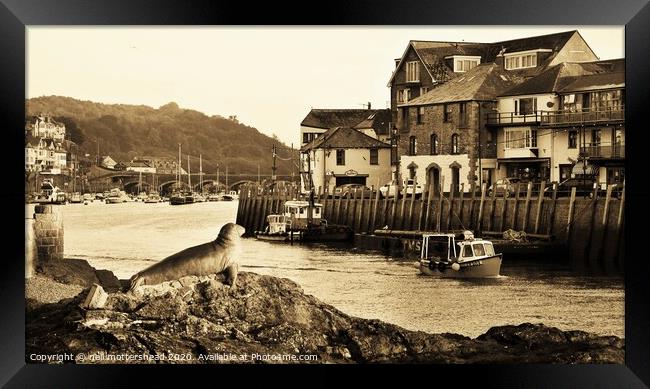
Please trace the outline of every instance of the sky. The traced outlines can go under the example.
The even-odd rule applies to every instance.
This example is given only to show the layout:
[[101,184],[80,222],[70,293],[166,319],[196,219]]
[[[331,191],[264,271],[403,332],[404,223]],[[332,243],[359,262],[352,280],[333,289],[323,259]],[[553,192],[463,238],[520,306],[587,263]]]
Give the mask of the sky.
[[395,65],[394,59],[401,57],[410,40],[493,42],[577,29],[600,59],[624,58],[624,26],[469,26],[341,27],[332,26],[320,27],[207,26],[203,27],[108,27],[28,26],[27,31],[26,86],[27,98],[55,95],[112,104],[148,105],[156,108],[173,101],[183,108],[197,110],[208,115],[237,116],[240,122],[255,127],[261,132],[270,136],[274,134],[285,144],[299,146],[300,123],[311,108],[363,108],[369,101],[373,108],[389,108],[390,91],[387,85]]

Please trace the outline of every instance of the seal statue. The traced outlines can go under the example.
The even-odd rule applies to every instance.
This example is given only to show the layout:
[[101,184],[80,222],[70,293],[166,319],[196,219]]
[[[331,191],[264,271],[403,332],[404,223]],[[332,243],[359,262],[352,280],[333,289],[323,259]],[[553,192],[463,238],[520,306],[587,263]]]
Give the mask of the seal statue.
[[226,272],[226,283],[234,289],[238,272],[238,259],[241,249],[240,236],[244,234],[246,228],[233,223],[227,223],[221,229],[218,236],[214,241],[191,247],[176,253],[149,267],[135,274],[130,280],[130,291],[142,285],[154,285],[167,281],[176,280],[188,275],[201,276]]

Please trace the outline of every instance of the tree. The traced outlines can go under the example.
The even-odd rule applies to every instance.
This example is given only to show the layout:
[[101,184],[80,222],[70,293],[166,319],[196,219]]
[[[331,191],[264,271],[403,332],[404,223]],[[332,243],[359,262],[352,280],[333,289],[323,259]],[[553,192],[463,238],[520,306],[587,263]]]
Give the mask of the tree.
[[78,145],[82,145],[85,140],[85,137],[83,133],[75,120],[69,117],[63,116],[59,116],[54,118],[55,120],[64,124],[66,128],[66,133],[67,137],[70,141],[74,142]]

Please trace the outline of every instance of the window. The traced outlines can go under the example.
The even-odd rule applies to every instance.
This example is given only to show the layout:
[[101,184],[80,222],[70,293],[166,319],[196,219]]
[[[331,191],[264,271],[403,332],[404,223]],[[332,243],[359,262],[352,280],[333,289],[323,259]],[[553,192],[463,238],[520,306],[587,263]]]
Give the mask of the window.
[[537,131],[528,129],[514,128],[516,129],[505,129],[505,149],[530,148],[537,148]]
[[484,243],[485,250],[485,254],[488,255],[495,255],[494,248],[492,244],[493,243]]
[[341,149],[337,149],[339,150],[336,150],[336,155],[337,165],[345,165],[345,150]]
[[370,149],[370,165],[378,165],[378,149],[374,148],[372,149]]
[[463,248],[463,257],[472,257],[473,255],[472,249],[470,245],[465,245]]
[[428,93],[429,89],[429,87],[421,87],[420,90],[420,96],[425,94]]
[[413,155],[412,156],[417,154],[417,138],[414,136],[410,136],[409,141],[409,155]]
[[[414,180],[416,176],[416,170],[417,170],[415,166],[410,166],[409,168],[408,166],[409,172],[409,178],[410,180]],[[411,185],[413,185],[412,182]],[[407,184],[408,186],[408,183]]]
[[593,92],[590,94],[590,98],[592,105],[592,109],[600,111],[614,111],[621,110],[624,104],[624,95],[622,90],[615,90],[613,91],[609,91]]
[[309,133],[303,133],[303,143],[308,143],[309,141]]
[[601,137],[602,131],[599,129],[593,129],[591,133],[591,146],[600,146],[601,142]]
[[430,154],[433,155],[437,155],[438,153],[438,138],[436,134],[432,134],[430,138]]
[[459,154],[458,135],[459,134],[453,134],[451,138],[451,153],[454,154]]
[[414,61],[410,62],[406,62],[406,81],[409,82],[419,82],[419,65],[418,61]]
[[484,247],[482,243],[476,243],[472,245],[472,246],[477,257],[478,256],[483,256],[485,255],[485,251]]
[[537,66],[537,53],[529,53],[531,54],[516,55],[506,56],[505,61],[505,68],[508,70],[535,67]]
[[452,111],[451,109],[451,105],[447,104],[444,104],[443,107],[444,112],[443,113],[443,121],[445,122],[449,122],[451,119],[451,115]]
[[537,98],[524,98],[515,100],[515,115],[527,115],[535,113],[537,109]]
[[459,125],[462,126],[466,126],[468,122],[467,111],[467,102],[463,102],[459,104]]
[[479,62],[478,60],[470,60],[466,59],[462,60],[459,59],[455,61],[455,72],[466,72],[477,66]]
[[411,93],[410,89],[405,89],[401,90],[398,90],[398,102],[403,103],[408,102],[411,98]]
[[568,136],[568,148],[573,149],[577,148],[577,131],[569,131]]
[[402,125],[403,129],[407,129],[409,128],[408,117],[408,107],[404,107],[403,109],[402,107]]
[[424,115],[424,107],[417,107],[417,124],[422,124],[422,120]]

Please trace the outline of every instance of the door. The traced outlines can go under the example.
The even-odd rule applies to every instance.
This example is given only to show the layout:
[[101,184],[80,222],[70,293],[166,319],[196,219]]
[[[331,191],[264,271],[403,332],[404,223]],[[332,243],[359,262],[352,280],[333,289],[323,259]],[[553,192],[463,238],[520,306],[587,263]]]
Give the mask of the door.
[[460,176],[459,171],[460,169],[457,167],[452,167],[451,170],[452,179],[451,184],[450,191],[455,193],[459,191],[459,181]]
[[429,169],[427,176],[427,192],[430,188],[432,184],[433,185],[433,189],[435,194],[439,193],[440,185],[440,173],[439,169],[433,167]]

